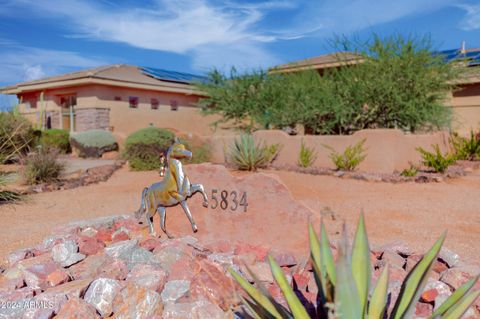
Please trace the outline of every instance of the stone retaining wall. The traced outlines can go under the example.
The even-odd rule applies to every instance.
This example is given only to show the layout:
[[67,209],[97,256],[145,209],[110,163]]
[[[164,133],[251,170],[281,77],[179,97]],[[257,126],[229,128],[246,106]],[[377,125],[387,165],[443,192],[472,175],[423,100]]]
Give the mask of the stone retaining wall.
[[[359,170],[382,173],[391,173],[408,168],[410,162],[417,163],[422,160],[416,148],[421,147],[431,151],[431,145],[438,144],[443,151],[447,151],[449,136],[447,132],[439,132],[428,134],[406,134],[400,130],[390,129],[377,129],[373,130],[362,130],[348,136],[330,135],[314,136],[310,135],[302,136],[291,136],[282,131],[276,130],[269,130],[257,131],[253,134],[256,141],[271,144],[278,143],[282,146],[279,155],[274,163],[280,165],[297,165],[302,139],[307,146],[315,149],[317,153],[317,158],[313,164],[313,167],[335,168],[329,156],[330,152],[322,145],[329,145],[341,153],[348,146],[366,139],[365,146],[367,150],[367,158],[359,165]],[[212,163],[225,163],[225,153],[233,143],[234,139],[239,135],[214,136],[210,138],[212,149]]]

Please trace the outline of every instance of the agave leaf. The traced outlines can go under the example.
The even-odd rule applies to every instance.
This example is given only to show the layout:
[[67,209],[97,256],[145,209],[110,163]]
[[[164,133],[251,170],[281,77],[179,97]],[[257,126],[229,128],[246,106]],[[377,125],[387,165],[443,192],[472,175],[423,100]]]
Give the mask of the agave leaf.
[[431,318],[433,318],[437,316],[442,315],[448,311],[451,307],[455,306],[459,300],[465,296],[468,292],[473,287],[480,277],[480,275],[470,280],[461,286],[432,314]]
[[309,236],[310,248],[312,263],[314,270],[318,276],[319,282],[317,282],[318,287],[324,292],[326,291],[326,285],[325,271],[321,271],[323,267],[321,261],[321,249],[319,241],[317,236],[311,224],[309,224]]
[[309,318],[309,316],[305,308],[296,295],[292,288],[289,284],[281,268],[271,256],[267,256],[270,264],[272,274],[276,281],[282,291],[285,298],[294,317],[294,318],[298,319]]
[[387,297],[388,285],[388,264],[386,264],[378,280],[370,301],[368,309],[368,319],[383,319],[386,308]]
[[480,291],[475,291],[462,298],[462,299],[448,310],[442,317],[442,319],[460,319],[462,316],[475,301],[480,295]]
[[281,319],[282,317],[280,313],[279,313],[274,305],[268,297],[263,294],[246,280],[233,269],[229,268],[229,272],[240,285],[255,302],[257,304],[261,307],[267,312],[272,315],[273,318]]
[[336,271],[332,253],[331,251],[330,244],[325,227],[325,226],[322,220],[321,227],[321,243],[320,241],[321,248],[321,257],[322,265],[324,265],[329,279],[334,287],[336,284]]
[[352,273],[357,287],[362,313],[366,313],[366,309],[370,287],[371,275],[371,265],[369,244],[365,226],[363,211],[360,216],[360,219],[358,224],[352,249]]
[[393,310],[391,318],[396,319],[412,317],[415,309],[415,305],[419,298],[425,286],[428,279],[428,274],[441,248],[446,236],[446,232],[439,237],[432,247],[409,273],[402,285],[400,293]]
[[336,316],[340,319],[359,319],[363,318],[358,292],[352,273],[352,269],[350,263],[347,248],[346,230],[344,225],[343,238],[339,246],[337,265],[337,282],[335,288],[335,310]]

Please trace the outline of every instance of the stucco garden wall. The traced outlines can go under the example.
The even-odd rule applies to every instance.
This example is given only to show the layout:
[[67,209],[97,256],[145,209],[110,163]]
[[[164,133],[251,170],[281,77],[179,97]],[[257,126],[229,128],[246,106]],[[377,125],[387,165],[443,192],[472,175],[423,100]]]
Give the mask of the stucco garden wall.
[[453,109],[453,121],[452,126],[455,131],[462,135],[469,135],[471,129],[476,132],[480,130],[480,83],[474,83],[476,84],[465,85],[460,89],[456,90],[451,96],[450,104]]
[[[400,130],[388,129],[360,130],[353,135],[343,136],[290,136],[282,131],[273,130],[263,131],[258,131],[253,134],[256,141],[271,144],[277,143],[281,144],[281,150],[274,164],[283,165],[297,165],[302,139],[308,147],[314,148],[317,152],[317,158],[312,167],[323,167],[334,168],[327,149],[321,145],[325,144],[331,146],[338,151],[342,151],[348,146],[356,143],[362,139],[366,139],[365,146],[367,150],[367,157],[359,166],[358,170],[383,173],[392,173],[409,167],[409,162],[417,163],[422,159],[415,149],[419,146],[431,150],[431,145],[438,144],[444,152],[448,147],[448,133],[440,132],[429,134],[405,134]],[[212,148],[212,162],[217,163],[225,163],[225,152],[232,144],[236,135],[227,136],[211,136],[210,141]]]

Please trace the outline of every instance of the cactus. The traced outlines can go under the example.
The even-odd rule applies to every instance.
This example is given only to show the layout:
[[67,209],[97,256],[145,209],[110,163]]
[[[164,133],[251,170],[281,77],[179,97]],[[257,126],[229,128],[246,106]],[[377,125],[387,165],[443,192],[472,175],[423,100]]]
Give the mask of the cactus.
[[[316,310],[317,318],[362,319],[386,319],[413,318],[416,304],[428,280],[428,275],[445,239],[446,234],[441,235],[431,248],[410,272],[407,276],[402,285],[401,291],[391,313],[386,317],[388,278],[388,265],[384,268],[370,297],[371,279],[372,268],[370,258],[370,250],[363,215],[362,214],[356,231],[351,254],[348,253],[345,227],[338,252],[337,264],[335,264],[323,222],[321,226],[321,236],[320,241],[311,224],[309,228],[310,255],[319,294]],[[269,261],[272,273],[288,304],[288,309],[277,303],[256,278],[255,274],[251,274],[256,283],[256,287],[248,282],[240,275],[231,268],[230,272],[250,298],[243,299],[246,306],[255,318],[309,318],[307,310],[289,285],[283,272],[274,259],[269,256]],[[476,277],[460,287],[432,314],[431,318],[444,318],[455,319],[460,318],[480,295],[480,291],[470,291],[480,277]]]

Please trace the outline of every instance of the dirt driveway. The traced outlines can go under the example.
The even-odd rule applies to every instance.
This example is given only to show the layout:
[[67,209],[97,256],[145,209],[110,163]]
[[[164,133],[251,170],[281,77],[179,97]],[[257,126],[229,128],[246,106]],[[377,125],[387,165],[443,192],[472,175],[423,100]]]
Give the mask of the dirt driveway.
[[[423,184],[408,183],[398,184],[377,183],[338,178],[330,176],[313,176],[290,172],[266,171],[280,177],[292,192],[295,198],[303,200],[312,208],[328,206],[352,227],[357,222],[359,211],[364,208],[371,245],[378,245],[398,239],[402,239],[421,251],[426,250],[445,229],[449,230],[446,246],[464,257],[480,262],[478,251],[480,247],[480,171],[476,171],[469,176],[446,182]],[[125,167],[118,171],[106,182],[70,190],[33,195],[25,202],[17,205],[0,206],[0,260],[11,250],[34,245],[50,233],[55,226],[78,220],[93,218],[101,216],[131,213],[139,207],[140,193],[144,186],[158,180],[157,172],[131,172]]]

